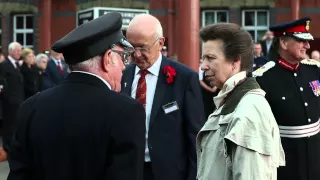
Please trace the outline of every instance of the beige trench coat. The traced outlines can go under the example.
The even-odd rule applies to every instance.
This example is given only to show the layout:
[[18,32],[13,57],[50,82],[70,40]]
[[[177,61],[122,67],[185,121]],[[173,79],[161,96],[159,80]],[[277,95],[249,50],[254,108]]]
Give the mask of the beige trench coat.
[[[225,115],[218,115],[223,107],[218,108],[214,113],[210,115],[206,123],[198,134],[197,139],[197,180],[277,180],[277,167],[285,165],[285,158],[280,139],[279,130],[269,105],[264,97],[265,93],[260,89],[256,89],[248,92],[241,100],[233,113]],[[233,78],[229,84],[233,85],[243,78],[243,74]],[[219,94],[214,100],[220,102],[225,95]],[[233,87],[227,87],[229,93]]]

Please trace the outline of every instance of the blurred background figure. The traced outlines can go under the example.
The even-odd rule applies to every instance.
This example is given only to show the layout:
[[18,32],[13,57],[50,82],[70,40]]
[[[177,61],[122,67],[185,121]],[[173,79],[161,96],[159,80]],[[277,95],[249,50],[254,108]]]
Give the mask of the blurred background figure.
[[21,66],[21,73],[23,77],[25,99],[27,99],[32,96],[38,92],[39,92],[39,85],[38,81],[39,77],[39,73],[38,69],[35,64],[35,57],[34,52],[33,50],[28,48],[24,48],[22,52],[22,57],[23,63]]
[[273,37],[273,32],[269,31],[268,30],[265,34],[265,35],[260,43],[261,43],[262,48],[262,52],[264,56],[268,57],[268,55],[270,50],[271,44],[272,46],[274,35]]
[[69,74],[68,71],[68,66],[63,59],[63,55],[52,50],[51,49],[50,57],[51,55],[51,60],[48,61],[48,63],[46,71],[55,86],[56,85],[60,84],[62,80],[64,80],[67,75]]
[[40,90],[45,90],[50,88],[54,86],[54,84],[50,78],[47,72],[46,71],[47,66],[49,59],[49,58],[46,54],[42,53],[36,56],[36,66],[38,67],[39,75],[39,80],[38,78],[39,86]]
[[0,85],[4,87],[1,93],[3,122],[3,147],[0,148],[0,162],[7,160],[7,152],[10,151],[12,135],[16,126],[16,116],[21,103],[23,102],[24,98],[23,78],[21,72],[20,62],[22,51],[22,47],[20,43],[16,42],[11,42],[8,47],[8,58],[0,64]]
[[267,57],[263,56],[261,43],[258,42],[254,44],[254,55],[253,70],[255,70],[259,68],[269,61],[267,59]]
[[5,57],[3,53],[0,53],[0,63],[2,63],[5,59]]
[[311,55],[311,59],[313,59],[319,61],[320,59],[320,55],[319,51],[315,50],[313,51],[312,51]]
[[168,56],[168,51],[166,46],[163,46],[162,50],[161,51],[162,55],[164,56]]

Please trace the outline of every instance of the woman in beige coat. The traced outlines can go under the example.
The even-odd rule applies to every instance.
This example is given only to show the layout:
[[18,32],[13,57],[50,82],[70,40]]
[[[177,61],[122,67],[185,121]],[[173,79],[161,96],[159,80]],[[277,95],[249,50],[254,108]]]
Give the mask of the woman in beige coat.
[[232,23],[219,23],[205,27],[200,31],[200,36],[203,42],[203,63],[201,67],[205,72],[205,78],[210,82],[212,86],[216,86],[221,90],[214,100],[217,110],[212,113],[199,133],[197,137],[197,151],[198,165],[197,180],[276,180],[277,168],[284,165],[285,161],[283,149],[280,140],[279,130],[270,107],[265,98],[265,92],[259,86],[255,79],[250,74],[253,62],[253,41],[250,34],[239,26]]

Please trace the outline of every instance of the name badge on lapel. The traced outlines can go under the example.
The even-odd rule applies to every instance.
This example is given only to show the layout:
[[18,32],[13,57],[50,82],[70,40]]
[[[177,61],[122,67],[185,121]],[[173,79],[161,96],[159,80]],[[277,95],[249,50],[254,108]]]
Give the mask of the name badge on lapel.
[[162,106],[163,109],[165,113],[166,114],[170,113],[179,109],[178,105],[176,101],[172,102]]
[[314,95],[318,97],[320,94],[320,84],[319,80],[314,80],[316,81],[309,82],[310,88],[311,86],[313,93],[316,94]]

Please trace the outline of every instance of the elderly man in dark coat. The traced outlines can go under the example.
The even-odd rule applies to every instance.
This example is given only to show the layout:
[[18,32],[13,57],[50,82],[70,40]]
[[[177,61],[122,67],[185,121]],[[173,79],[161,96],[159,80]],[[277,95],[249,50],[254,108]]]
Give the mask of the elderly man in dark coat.
[[77,28],[53,45],[52,49],[57,52],[63,53],[67,62],[73,70],[63,83],[37,94],[23,103],[18,115],[18,125],[9,156],[10,173],[7,180],[115,180],[141,180],[143,173],[145,138],[145,115],[143,106],[131,98],[118,93],[121,87],[120,83],[125,61],[132,50],[132,46],[124,39],[121,29],[122,25],[121,15],[117,13],[108,13]]

